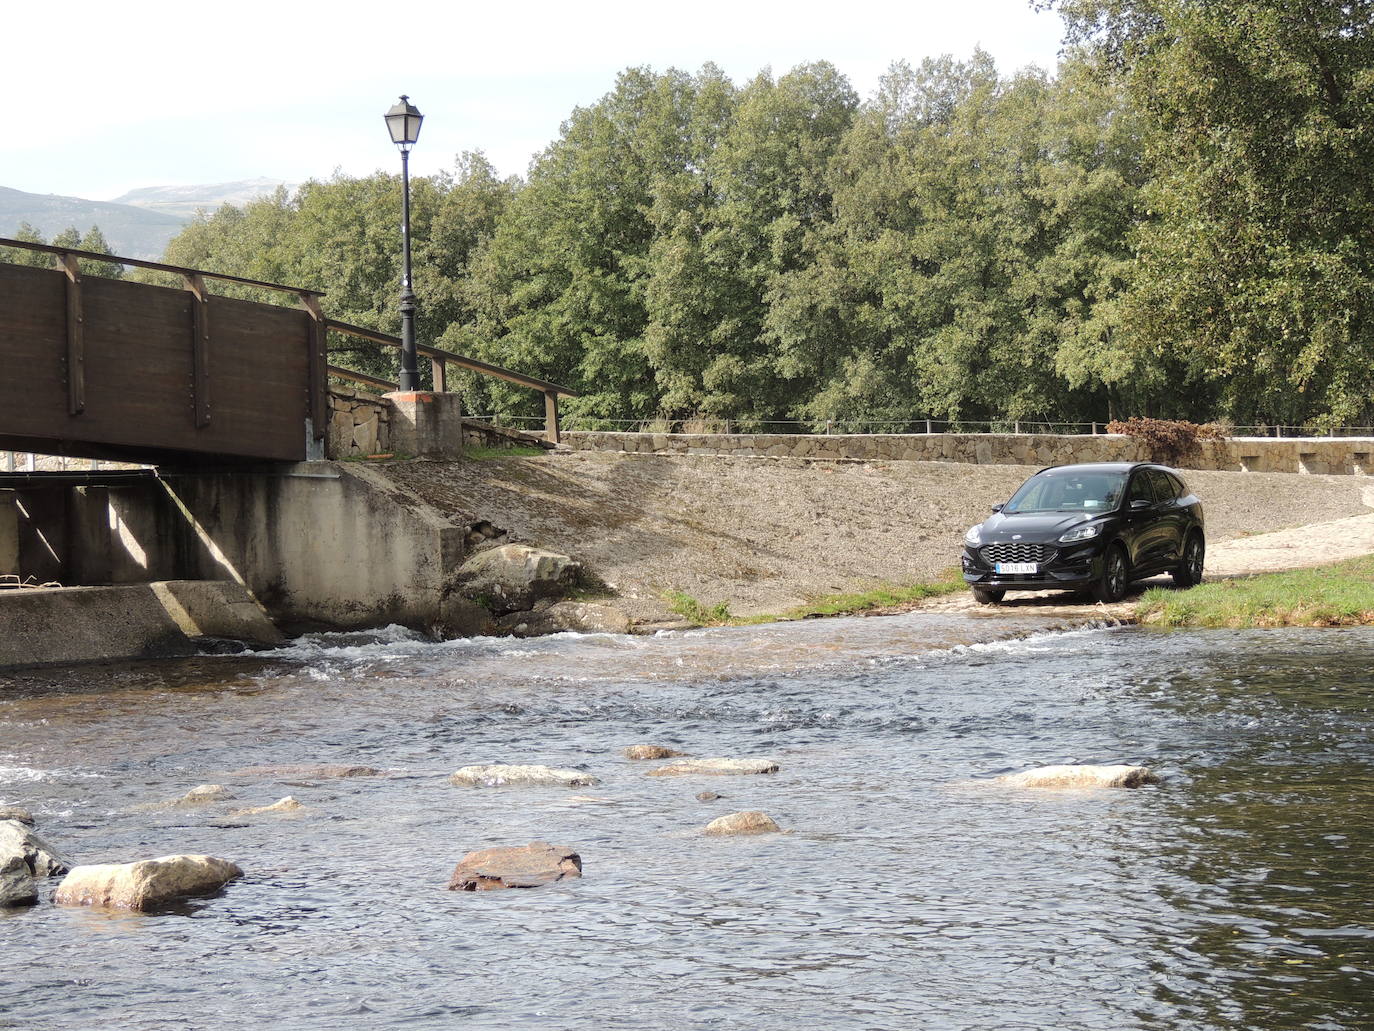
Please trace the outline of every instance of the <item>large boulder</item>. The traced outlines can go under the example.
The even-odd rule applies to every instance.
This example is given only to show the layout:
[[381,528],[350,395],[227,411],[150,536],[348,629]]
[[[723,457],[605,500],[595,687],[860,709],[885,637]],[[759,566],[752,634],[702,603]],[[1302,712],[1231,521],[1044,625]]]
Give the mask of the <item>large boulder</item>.
[[781,768],[776,761],[765,759],[745,759],[707,758],[705,759],[688,759],[649,771],[647,776],[738,775],[755,775],[776,773]]
[[0,805],[0,820],[13,820],[31,827],[35,825],[35,819],[29,810],[20,806]]
[[597,777],[579,770],[553,768],[541,765],[519,765],[493,764],[468,766],[455,771],[450,777],[450,783],[460,786],[486,787],[505,786],[569,787],[594,786],[601,783]]
[[21,855],[13,854],[0,861],[0,908],[32,905],[38,901],[38,891],[37,884],[28,865]]
[[738,835],[751,835],[781,832],[777,823],[761,811],[743,811],[726,815],[711,821],[706,827],[704,833],[715,836]]
[[515,612],[496,621],[500,629],[509,630],[515,637],[535,637],[564,632],[626,634],[631,633],[631,620],[623,611],[611,605],[568,601],[561,601],[542,608],[536,602],[536,610],[531,612]]
[[448,886],[450,890],[474,891],[533,887],[567,878],[580,877],[582,868],[580,857],[572,847],[537,841],[521,847],[498,847],[473,852],[464,857],[455,868]]
[[531,609],[539,599],[559,596],[578,583],[582,573],[582,565],[566,555],[522,545],[509,544],[479,552],[464,563],[457,573],[465,596],[478,600],[496,615]]
[[1132,788],[1159,782],[1159,778],[1148,767],[1128,765],[1052,765],[998,778],[998,783],[1019,788]]
[[28,827],[14,820],[0,821],[0,864],[6,864],[12,856],[20,857],[34,877],[58,876],[67,873],[72,864],[70,860]]
[[62,905],[148,910],[183,899],[214,894],[230,881],[242,876],[242,870],[232,862],[204,855],[172,855],[133,863],[78,866],[72,869],[59,885],[54,901]]

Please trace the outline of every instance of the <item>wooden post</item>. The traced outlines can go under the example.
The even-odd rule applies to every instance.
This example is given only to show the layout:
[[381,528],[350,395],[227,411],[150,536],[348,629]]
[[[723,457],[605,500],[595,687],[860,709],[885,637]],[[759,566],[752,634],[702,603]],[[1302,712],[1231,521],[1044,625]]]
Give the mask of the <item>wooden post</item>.
[[327,382],[327,330],[325,317],[317,296],[309,293],[299,293],[299,298],[303,307],[310,316],[307,341],[308,355],[308,409],[314,439],[319,440],[325,436],[329,417],[326,392]]
[[431,358],[432,378],[434,392],[447,393],[446,361],[438,358]]
[[74,416],[84,412],[85,403],[84,352],[84,316],[82,298],[82,279],[78,260],[72,255],[64,253],[56,257],[58,268],[66,273],[66,317],[68,406],[69,414]]
[[193,272],[184,276],[186,288],[192,295],[192,379],[194,423],[197,428],[207,427],[211,420],[209,370],[209,342],[210,338],[209,313],[209,296],[202,276]]
[[546,417],[545,434],[546,441],[556,444],[560,442],[558,407],[558,395],[556,391],[549,390],[544,392]]

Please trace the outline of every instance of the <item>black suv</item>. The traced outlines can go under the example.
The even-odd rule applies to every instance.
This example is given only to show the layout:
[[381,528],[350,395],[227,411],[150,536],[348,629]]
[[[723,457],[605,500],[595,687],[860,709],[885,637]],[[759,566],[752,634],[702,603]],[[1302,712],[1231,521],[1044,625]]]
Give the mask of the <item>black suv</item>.
[[1174,470],[1147,463],[1096,463],[1054,467],[1042,470],[1026,481],[1005,505],[993,506],[994,515],[965,534],[961,569],[978,602],[998,603],[1008,590],[1035,591],[1054,589],[1089,591],[1101,602],[1119,601],[1130,582],[1168,571],[1179,586],[1193,586],[1202,578],[1205,550],[1203,505]]

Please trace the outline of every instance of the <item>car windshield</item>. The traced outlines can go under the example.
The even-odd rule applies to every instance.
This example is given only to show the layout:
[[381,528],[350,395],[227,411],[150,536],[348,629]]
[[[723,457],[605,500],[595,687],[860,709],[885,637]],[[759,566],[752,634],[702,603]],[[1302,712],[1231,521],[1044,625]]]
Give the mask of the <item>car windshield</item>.
[[1109,511],[1116,508],[1125,486],[1126,476],[1125,472],[1058,472],[1051,474],[1042,474],[1031,478],[1017,491],[1002,510],[1007,513],[1023,513],[1061,511]]

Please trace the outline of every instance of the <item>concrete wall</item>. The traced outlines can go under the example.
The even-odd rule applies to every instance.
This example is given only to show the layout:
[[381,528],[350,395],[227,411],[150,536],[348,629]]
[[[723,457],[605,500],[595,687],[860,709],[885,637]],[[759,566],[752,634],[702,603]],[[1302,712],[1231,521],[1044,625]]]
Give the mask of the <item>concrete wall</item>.
[[[575,450],[684,455],[719,455],[877,461],[934,461],[1043,466],[1094,461],[1148,461],[1152,457],[1140,439],[1119,435],[918,434],[910,435],[664,434],[573,431],[563,434],[562,443]],[[1205,442],[1200,452],[1183,460],[1179,467],[1215,470],[1374,475],[1374,441],[1369,438],[1238,438],[1219,442]]]
[[167,481],[191,518],[194,532],[212,544],[196,578],[239,578],[279,623],[294,626],[372,627],[392,622],[456,633],[469,632],[483,614],[455,595],[455,575],[464,555],[464,527],[449,524],[414,495],[360,464],[322,462],[294,465],[279,472],[168,474]]

